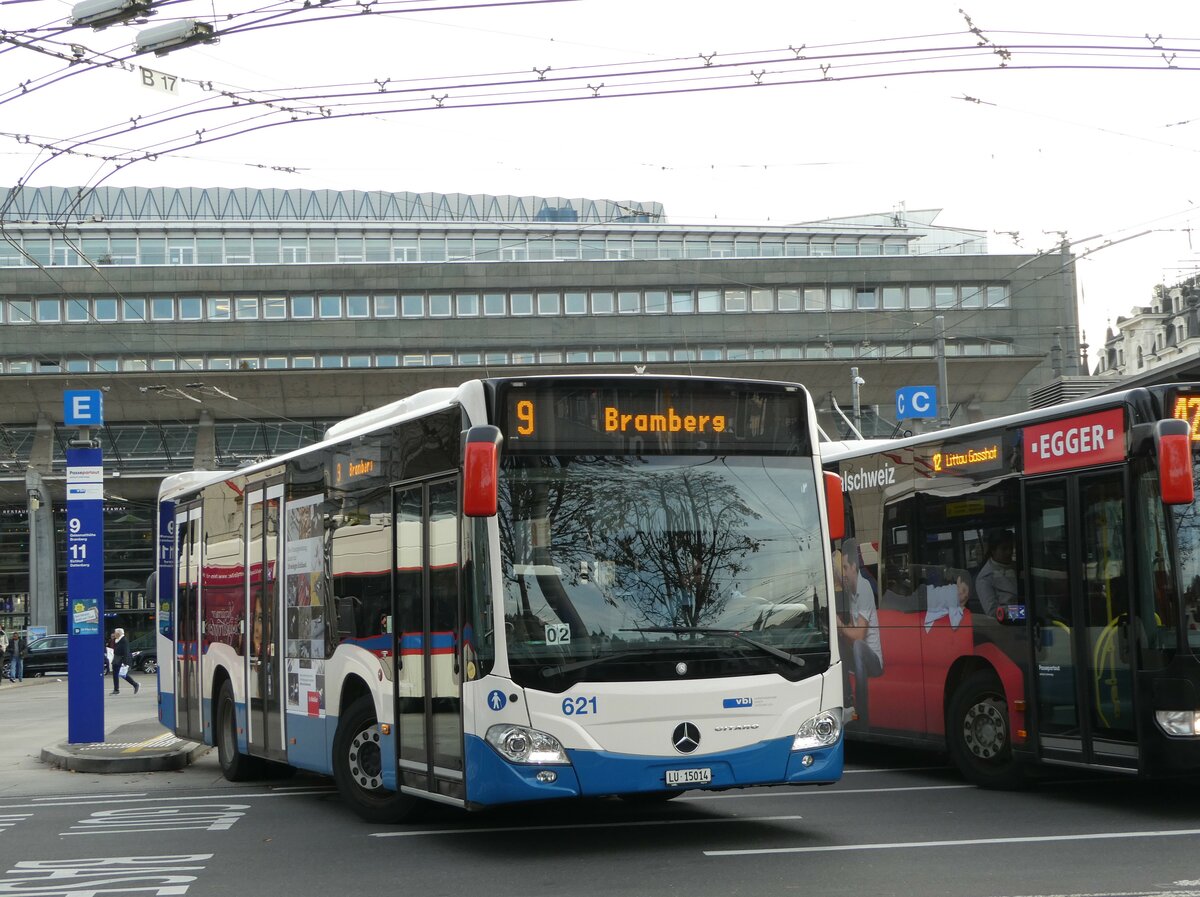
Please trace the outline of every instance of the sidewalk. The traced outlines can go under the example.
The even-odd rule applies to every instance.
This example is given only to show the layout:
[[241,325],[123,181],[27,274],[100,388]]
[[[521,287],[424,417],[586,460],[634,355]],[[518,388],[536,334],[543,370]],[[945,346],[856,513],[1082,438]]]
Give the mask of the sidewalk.
[[[105,738],[103,742],[71,744],[64,740],[45,745],[40,752],[40,761],[56,768],[89,773],[127,773],[178,770],[210,750],[209,746],[177,738],[157,721],[155,680],[147,675],[140,679],[141,691],[136,697],[130,689],[123,689],[119,696],[106,695]],[[35,701],[43,705],[42,695],[60,707],[66,703],[67,676],[52,675],[26,679],[18,683],[0,682],[0,701]],[[56,727],[61,733],[67,726]],[[60,718],[65,724],[65,713]]]

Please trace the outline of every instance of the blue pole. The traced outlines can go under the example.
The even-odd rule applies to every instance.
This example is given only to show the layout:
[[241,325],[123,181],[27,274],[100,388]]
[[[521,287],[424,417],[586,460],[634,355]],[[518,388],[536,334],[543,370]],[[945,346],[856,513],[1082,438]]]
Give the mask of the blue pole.
[[68,741],[73,744],[104,741],[104,702],[106,683],[102,673],[105,653],[103,572],[103,456],[100,448],[68,448],[67,453],[67,608],[68,660]]

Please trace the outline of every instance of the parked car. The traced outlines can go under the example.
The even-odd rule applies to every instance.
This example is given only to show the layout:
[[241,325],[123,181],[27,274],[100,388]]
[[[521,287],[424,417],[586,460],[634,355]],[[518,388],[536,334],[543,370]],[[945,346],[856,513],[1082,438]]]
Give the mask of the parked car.
[[132,664],[134,670],[149,674],[156,673],[158,669],[157,658],[156,632],[145,633],[130,641]]
[[68,636],[64,634],[46,636],[29,643],[26,649],[22,674],[26,677],[44,676],[49,673],[67,673]]

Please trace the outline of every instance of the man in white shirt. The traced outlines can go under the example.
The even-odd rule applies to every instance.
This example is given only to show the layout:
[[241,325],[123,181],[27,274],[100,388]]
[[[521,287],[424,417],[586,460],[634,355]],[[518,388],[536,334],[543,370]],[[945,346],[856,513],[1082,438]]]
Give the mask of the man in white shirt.
[[987,615],[994,616],[998,607],[1021,603],[1018,597],[1018,585],[1016,571],[1012,564],[1014,544],[1014,538],[1011,532],[1002,531],[989,538],[989,557],[977,576],[975,586],[982,608]]
[[843,591],[847,607],[847,616],[839,627],[843,650],[849,655],[843,658],[855,675],[854,709],[861,724],[865,726],[868,720],[868,678],[883,674],[883,662],[876,604],[871,584],[860,573],[857,541],[851,538],[843,541],[840,560]]

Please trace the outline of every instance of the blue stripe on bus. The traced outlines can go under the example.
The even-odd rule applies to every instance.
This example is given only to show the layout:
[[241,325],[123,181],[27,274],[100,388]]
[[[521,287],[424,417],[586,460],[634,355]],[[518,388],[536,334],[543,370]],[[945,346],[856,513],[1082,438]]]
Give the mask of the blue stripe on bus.
[[[705,788],[747,787],[756,785],[834,783],[842,777],[844,749],[842,742],[820,750],[792,751],[793,738],[789,736],[726,752],[692,757],[655,757],[582,750],[567,750],[572,766],[520,766],[506,762],[482,738],[466,736],[467,796],[469,802],[482,805],[578,796],[596,796],[668,790],[664,780],[666,770],[707,768],[712,770],[712,781]],[[548,784],[536,781],[536,774],[544,769],[558,772],[557,781]],[[800,761],[807,754],[814,760],[807,768]]]

